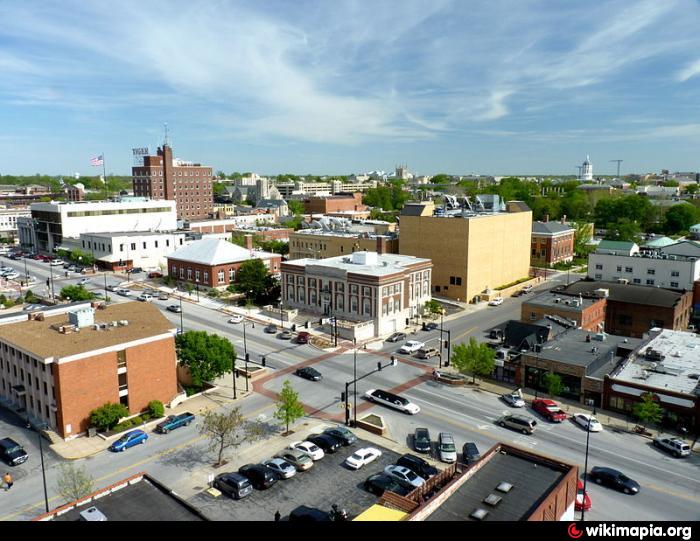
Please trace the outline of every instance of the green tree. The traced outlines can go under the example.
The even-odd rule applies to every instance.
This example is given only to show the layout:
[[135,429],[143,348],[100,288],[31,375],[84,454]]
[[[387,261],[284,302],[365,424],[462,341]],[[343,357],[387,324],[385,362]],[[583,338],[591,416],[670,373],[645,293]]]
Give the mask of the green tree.
[[230,447],[237,448],[246,441],[252,443],[262,437],[263,433],[258,422],[247,422],[238,406],[231,410],[220,413],[213,411],[206,412],[200,425],[198,425],[199,432],[209,438],[208,452],[216,452],[218,456],[216,466],[224,465],[223,452]]
[[233,360],[235,353],[234,347],[228,339],[202,331],[187,331],[176,336],[176,347],[178,358],[188,369],[191,375],[193,384],[198,387],[202,387],[204,383],[211,381],[232,370]]
[[298,200],[291,199],[287,201],[287,205],[290,213],[293,215],[300,215],[305,213],[305,208],[303,202]]
[[700,221],[700,213],[697,208],[692,205],[685,203],[671,206],[666,212],[664,218],[664,232],[670,235],[689,231],[690,227]]
[[543,382],[550,396],[556,396],[560,395],[563,390],[563,384],[562,379],[559,375],[552,372],[548,372],[543,378]]
[[473,337],[471,337],[468,344],[462,343],[455,345],[452,356],[452,363],[459,372],[465,374],[471,374],[474,382],[476,376],[487,377],[493,372],[495,365],[495,351],[486,344],[481,344]]
[[299,394],[293,389],[289,380],[285,380],[276,405],[277,408],[273,416],[286,424],[286,433],[289,433],[289,425],[304,416],[305,412],[302,404],[299,399]]
[[108,430],[116,426],[120,419],[129,415],[127,407],[122,404],[111,403],[107,403],[102,406],[91,411],[90,416],[89,416],[91,425],[96,427],[101,430]]
[[212,187],[213,189],[213,195],[216,196],[225,196],[227,195],[226,184],[221,182],[214,182]]
[[635,242],[639,241],[641,230],[639,223],[636,221],[626,217],[622,217],[609,224],[607,230],[606,239],[611,240]]
[[152,417],[156,418],[163,417],[165,410],[164,406],[162,402],[158,400],[153,400],[148,403],[148,409]]
[[587,256],[592,249],[588,244],[592,237],[593,229],[590,223],[583,222],[573,223],[575,229],[574,244],[574,250],[576,255],[583,257]]
[[659,424],[662,420],[664,411],[652,393],[645,393],[641,395],[641,402],[634,403],[632,410],[632,415],[638,419],[645,427],[649,424]]
[[80,301],[91,300],[95,298],[95,294],[87,290],[84,286],[80,285],[73,285],[69,286],[66,286],[61,289],[60,296],[63,299],[69,299],[72,301]]
[[74,462],[59,463],[59,475],[56,482],[56,491],[63,497],[66,502],[71,502],[83,498],[93,492],[94,482],[92,477],[87,471],[86,466],[76,466]]
[[434,175],[430,180],[431,184],[446,184],[450,183],[451,177],[452,176],[442,173]]
[[432,314],[441,314],[443,309],[439,302],[434,299],[432,299],[425,302],[425,311]]
[[252,291],[252,297],[257,301],[266,297],[268,285],[268,270],[262,260],[258,259],[251,259],[242,263],[237,274],[237,279],[236,288],[239,292],[243,292],[247,295]]
[[684,187],[684,191],[689,194],[693,194],[697,193],[700,188],[700,185],[696,184],[689,184]]

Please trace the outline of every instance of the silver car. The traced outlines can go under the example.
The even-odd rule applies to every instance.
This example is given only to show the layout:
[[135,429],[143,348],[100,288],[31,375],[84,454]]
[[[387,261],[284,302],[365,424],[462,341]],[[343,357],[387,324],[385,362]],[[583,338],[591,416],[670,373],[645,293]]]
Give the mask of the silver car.
[[417,488],[425,484],[425,480],[417,475],[411,470],[405,467],[396,465],[389,465],[384,469],[384,473],[396,479],[399,483],[408,488]]
[[277,457],[264,461],[262,464],[271,470],[281,479],[288,479],[296,474],[296,468],[291,464],[285,460]]
[[443,433],[445,432],[439,434],[438,439],[438,452],[440,460],[447,463],[454,463],[457,459],[457,453],[453,435],[450,433]]

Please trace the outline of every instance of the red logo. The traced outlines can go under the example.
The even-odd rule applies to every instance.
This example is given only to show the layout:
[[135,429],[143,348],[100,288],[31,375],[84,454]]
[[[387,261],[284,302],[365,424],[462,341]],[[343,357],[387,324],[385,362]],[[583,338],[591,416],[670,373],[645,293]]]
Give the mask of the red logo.
[[583,536],[583,530],[579,530],[578,531],[576,523],[571,523],[568,528],[567,531],[570,537],[574,539],[577,539]]

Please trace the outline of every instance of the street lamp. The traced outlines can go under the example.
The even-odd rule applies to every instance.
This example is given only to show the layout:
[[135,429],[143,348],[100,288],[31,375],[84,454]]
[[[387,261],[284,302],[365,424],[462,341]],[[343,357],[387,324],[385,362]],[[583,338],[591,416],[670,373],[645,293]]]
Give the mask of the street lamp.
[[249,354],[245,353],[244,357],[245,361],[245,374],[246,392],[250,391],[249,390],[249,384],[248,380],[249,380],[248,368]]
[[236,357],[235,350],[234,348],[233,355],[232,375],[233,383],[233,396],[234,400],[237,399],[237,387],[236,382],[237,378],[236,361]]
[[[183,334],[184,332],[183,314],[182,307],[182,296],[178,294],[180,313],[180,324],[181,322],[180,329],[180,334]],[[178,291],[177,289],[174,291]]]
[[591,428],[591,420],[595,417],[596,413],[596,409],[594,405],[592,415],[588,422],[587,427],[586,449],[585,454],[584,477],[583,497],[582,504],[582,510],[581,521],[585,521],[585,503],[587,483],[588,473],[587,465],[588,465],[589,448],[589,444]]
[[356,337],[353,337],[353,376],[354,380],[353,387],[354,400],[353,419],[353,426],[356,426],[357,397],[356,380],[357,382],[357,350]]
[[[356,384],[356,382],[361,380],[375,373],[380,371],[384,368],[397,366],[398,363],[396,358],[392,354],[391,358],[391,362],[383,366],[379,360],[377,363],[377,369],[371,371],[364,375],[354,379],[354,381],[346,382],[345,387],[344,397],[345,403],[345,424],[347,427],[350,423],[349,402],[349,388],[351,384]],[[356,395],[355,398],[355,410],[357,409],[356,404]],[[354,417],[356,420],[356,411]]]

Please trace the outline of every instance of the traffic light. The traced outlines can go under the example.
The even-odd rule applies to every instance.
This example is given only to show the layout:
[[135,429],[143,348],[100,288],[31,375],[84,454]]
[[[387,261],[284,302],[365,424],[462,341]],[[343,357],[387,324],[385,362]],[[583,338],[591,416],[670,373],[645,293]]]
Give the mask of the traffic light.
[[342,391],[341,394],[341,402],[346,402],[346,395],[344,391]]
[[377,370],[379,371],[383,370],[382,369],[381,361],[378,361],[377,364]]
[[262,368],[263,367],[267,366],[266,365],[266,359],[264,355],[261,359]]
[[50,280],[48,277],[46,280],[46,284],[47,288],[50,287]]
[[447,349],[449,348],[449,342],[450,341],[446,340],[444,342],[444,348]]
[[307,320],[305,324],[305,328],[307,328],[308,330],[309,326],[309,321]]
[[245,362],[249,362],[250,358],[250,354],[248,353],[246,353],[245,356]]
[[321,319],[323,318],[319,319],[319,325],[323,325],[323,319]]
[[292,324],[292,329],[291,327],[292,332],[296,332],[296,324]]

